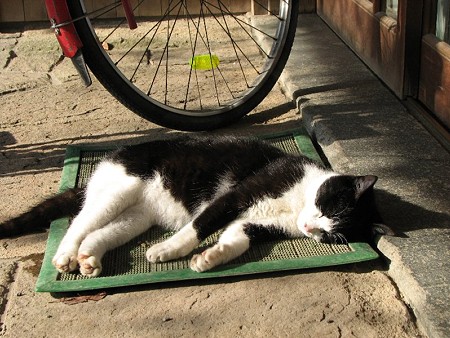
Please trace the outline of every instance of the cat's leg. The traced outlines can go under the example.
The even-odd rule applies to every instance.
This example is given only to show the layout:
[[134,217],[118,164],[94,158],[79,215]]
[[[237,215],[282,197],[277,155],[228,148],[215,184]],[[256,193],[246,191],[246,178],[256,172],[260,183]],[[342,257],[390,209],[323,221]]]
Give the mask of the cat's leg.
[[164,262],[186,256],[200,243],[196,230],[193,226],[193,221],[182,227],[182,228],[170,238],[160,243],[154,245],[147,250],[146,256],[148,260],[153,263],[158,262]]
[[106,252],[122,245],[149,229],[154,223],[153,218],[145,202],[142,202],[127,209],[115,219],[105,226],[88,234],[81,244],[79,249],[77,258],[79,263],[81,273],[86,276],[95,277],[101,273],[102,269],[101,259]]
[[230,224],[221,235],[218,241],[214,246],[207,249],[200,254],[194,255],[191,260],[190,265],[191,269],[198,272],[201,272],[209,270],[214,267],[228,262],[241,255],[250,248],[250,239],[245,230],[243,222],[237,221]]
[[193,221],[189,223],[173,236],[164,242],[155,245],[148,249],[146,256],[150,262],[163,262],[185,256],[191,252],[199,243],[213,233],[234,221],[239,215],[243,211],[248,208],[253,199],[252,195],[248,193],[249,189],[241,181],[240,190],[234,189],[224,194],[211,202]]
[[81,211],[73,220],[60,244],[56,253],[52,261],[53,265],[61,272],[67,272],[75,270],[78,264],[77,257],[79,246],[86,236],[91,232],[102,227],[107,224],[116,217],[124,210],[136,202],[142,195],[143,183],[140,178],[128,175],[125,170],[121,165],[107,162],[101,164],[92,177],[86,189],[86,197]]

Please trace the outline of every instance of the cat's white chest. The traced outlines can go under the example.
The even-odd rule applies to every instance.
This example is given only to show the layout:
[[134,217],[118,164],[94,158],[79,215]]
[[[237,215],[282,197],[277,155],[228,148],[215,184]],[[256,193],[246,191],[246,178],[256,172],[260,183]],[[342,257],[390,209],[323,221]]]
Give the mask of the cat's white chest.
[[284,197],[274,199],[272,198],[266,198],[259,201],[249,208],[245,214],[245,216],[251,219],[258,219],[275,217],[279,217],[283,215],[288,215],[292,213],[292,209],[291,208],[288,200]]
[[299,232],[297,225],[297,217],[303,203],[299,194],[299,186],[294,186],[278,198],[269,198],[269,197],[262,199],[249,208],[242,216],[242,218],[254,223],[264,225],[274,225],[282,229],[289,234],[293,235],[297,235]]

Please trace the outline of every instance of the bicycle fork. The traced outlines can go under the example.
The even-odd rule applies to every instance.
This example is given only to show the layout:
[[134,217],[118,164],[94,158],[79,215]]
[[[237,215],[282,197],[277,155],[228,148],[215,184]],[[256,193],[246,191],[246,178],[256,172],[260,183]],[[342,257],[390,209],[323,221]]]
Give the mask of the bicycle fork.
[[[67,5],[67,0],[45,0],[46,9],[51,24],[51,28],[54,29],[56,37],[62,49],[64,56],[70,58],[86,87],[87,86],[91,85],[92,81],[82,54],[82,49],[83,45],[77,33],[74,22],[78,20],[86,19],[86,16],[78,18],[72,19],[69,9]],[[136,22],[129,0],[121,0],[128,23],[130,29],[135,29],[137,26]]]

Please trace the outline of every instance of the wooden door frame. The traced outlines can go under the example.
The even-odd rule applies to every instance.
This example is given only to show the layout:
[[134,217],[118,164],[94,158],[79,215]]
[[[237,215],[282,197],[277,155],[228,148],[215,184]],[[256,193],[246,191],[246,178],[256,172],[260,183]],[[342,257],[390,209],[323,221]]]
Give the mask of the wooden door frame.
[[403,98],[407,96],[417,97],[419,85],[421,36],[422,32],[422,18],[423,0],[399,0],[398,15],[397,21],[381,11],[381,0],[317,0],[317,12],[354,51],[394,92],[398,97]]

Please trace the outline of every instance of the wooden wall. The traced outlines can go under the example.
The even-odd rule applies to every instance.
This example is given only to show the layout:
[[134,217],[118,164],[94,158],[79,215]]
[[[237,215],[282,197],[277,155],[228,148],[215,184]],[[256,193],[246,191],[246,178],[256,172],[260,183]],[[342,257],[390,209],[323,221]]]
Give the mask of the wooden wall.
[[20,22],[39,21],[48,20],[45,8],[44,0],[0,0],[0,22]]
[[403,20],[399,22],[378,11],[376,4],[380,1],[358,0],[317,0],[317,12],[319,15],[364,62],[400,97],[404,97],[404,38],[405,40]]
[[[0,23],[14,22],[48,21],[44,3],[44,0],[0,0]],[[226,0],[224,2],[230,2],[234,11],[241,12],[251,11],[251,4],[252,0]],[[159,15],[159,1],[157,6],[143,5],[139,10],[138,15],[143,16]],[[300,0],[300,11],[310,13],[315,11],[315,0]],[[110,0],[85,0],[86,7],[89,9],[110,2]],[[123,11],[120,9],[111,14],[111,17],[119,17],[123,15]],[[132,4],[137,2],[137,0],[131,0]],[[272,0],[265,0],[270,2]]]
[[422,40],[421,69],[419,91],[419,100],[423,102],[449,129],[450,127],[450,45],[436,38],[434,35],[429,34],[424,36]]

